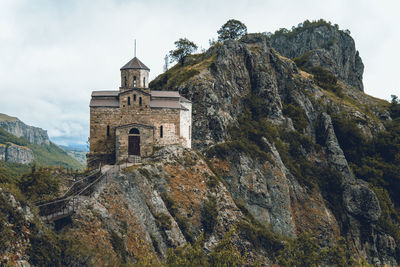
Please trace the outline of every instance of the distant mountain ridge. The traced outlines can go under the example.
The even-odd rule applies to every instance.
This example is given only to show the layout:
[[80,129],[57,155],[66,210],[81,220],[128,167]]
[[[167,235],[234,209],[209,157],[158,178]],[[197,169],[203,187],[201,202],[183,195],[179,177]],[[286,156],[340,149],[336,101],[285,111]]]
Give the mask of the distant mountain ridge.
[[83,169],[84,165],[58,146],[50,141],[46,130],[36,127],[27,125],[15,117],[0,113],[0,161],[4,161],[10,163],[29,164],[34,163],[40,166],[56,166],[61,165],[67,168],[75,169]]
[[46,130],[40,129],[42,128],[27,125],[17,118],[1,113],[0,114],[0,126],[8,132],[18,137],[23,137],[29,141],[30,143],[34,143],[39,145],[44,144],[50,145],[50,141]]

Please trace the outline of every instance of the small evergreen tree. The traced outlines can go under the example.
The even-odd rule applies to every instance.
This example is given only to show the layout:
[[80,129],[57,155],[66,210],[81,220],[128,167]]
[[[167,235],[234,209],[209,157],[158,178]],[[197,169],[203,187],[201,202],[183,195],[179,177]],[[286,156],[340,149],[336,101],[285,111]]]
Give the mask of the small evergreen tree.
[[229,39],[235,39],[235,40],[240,38],[244,35],[247,34],[247,26],[238,20],[232,19],[226,22],[217,32],[219,36],[218,35],[218,40],[221,41]]

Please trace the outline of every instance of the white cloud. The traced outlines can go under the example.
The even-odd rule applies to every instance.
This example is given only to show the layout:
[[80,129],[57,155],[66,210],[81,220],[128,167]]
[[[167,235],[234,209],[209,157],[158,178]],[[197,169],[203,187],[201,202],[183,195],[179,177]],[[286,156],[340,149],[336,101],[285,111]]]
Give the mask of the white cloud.
[[231,18],[239,19],[247,25],[250,32],[274,31],[282,27],[289,28],[307,19],[311,20],[322,18],[338,24],[343,29],[350,29],[365,66],[364,83],[366,92],[375,96],[388,99],[391,94],[400,94],[400,81],[396,79],[399,56],[400,38],[398,34],[399,24],[397,13],[400,8],[397,0],[369,1],[314,1],[310,0],[296,1],[260,1],[210,1],[176,1],[80,0],[61,1],[41,0],[36,1],[22,0],[0,0],[0,112],[15,116],[29,124],[47,129],[52,139],[61,142],[85,142],[89,131],[89,98],[92,90],[117,89],[119,84],[119,68],[133,57],[133,41],[136,37],[138,44],[138,57],[151,68],[151,79],[162,72],[163,58],[173,47],[173,42],[181,37],[187,37],[203,47],[208,47],[208,40],[216,36],[216,32],[222,24]]

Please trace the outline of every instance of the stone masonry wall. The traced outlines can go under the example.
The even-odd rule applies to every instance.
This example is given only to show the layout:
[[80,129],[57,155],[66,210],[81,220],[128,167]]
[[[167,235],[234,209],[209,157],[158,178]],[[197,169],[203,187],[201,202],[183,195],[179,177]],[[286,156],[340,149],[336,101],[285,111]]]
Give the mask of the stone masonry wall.
[[[132,105],[121,109],[117,108],[93,107],[90,110],[90,154],[116,154],[116,127],[135,123],[150,126],[154,126],[153,137],[147,135],[141,136],[141,146],[150,142],[157,146],[181,143],[177,135],[180,131],[180,109],[152,109],[144,107],[140,108]],[[118,139],[120,150],[124,151],[121,155],[117,155],[117,160],[122,159],[125,152],[127,153],[127,147],[121,138],[126,138],[126,143],[129,137],[120,130]],[[146,156],[152,154],[152,147],[150,152],[149,148],[145,145],[142,156]],[[164,127],[163,136],[161,139],[159,130],[161,125]],[[107,126],[109,126],[109,134],[107,137]]]
[[140,133],[140,155],[144,157],[149,156],[153,153],[154,135],[154,127],[146,126],[138,124],[133,124],[125,126],[119,127],[116,130],[116,158],[117,162],[124,162],[128,157],[128,145],[129,131],[133,128],[137,128]]
[[[129,110],[142,109],[142,111],[145,109],[150,109],[150,95],[148,94],[143,93],[137,90],[132,90],[121,93],[120,98],[120,108],[124,110]],[[142,101],[142,105],[140,107],[139,103],[141,97]],[[128,103],[128,96],[130,99],[130,106]],[[136,101],[135,98],[135,94],[136,96]]]
[[[133,82],[134,80],[135,75],[136,77],[136,87],[139,88],[147,88],[149,79],[148,78],[148,72],[147,70],[137,69],[129,69],[125,70],[121,70],[121,87],[125,88],[125,87],[133,88],[134,86]],[[126,77],[128,85],[126,87],[125,83],[125,77]]]

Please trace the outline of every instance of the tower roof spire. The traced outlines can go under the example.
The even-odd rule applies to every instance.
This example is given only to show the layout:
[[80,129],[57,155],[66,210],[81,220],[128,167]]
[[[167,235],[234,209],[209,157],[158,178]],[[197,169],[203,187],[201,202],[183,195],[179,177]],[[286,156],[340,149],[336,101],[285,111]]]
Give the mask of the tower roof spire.
[[150,69],[136,57],[135,57],[131,60],[121,68],[121,70],[128,69],[142,69],[150,71]]

